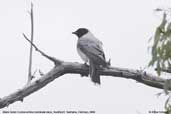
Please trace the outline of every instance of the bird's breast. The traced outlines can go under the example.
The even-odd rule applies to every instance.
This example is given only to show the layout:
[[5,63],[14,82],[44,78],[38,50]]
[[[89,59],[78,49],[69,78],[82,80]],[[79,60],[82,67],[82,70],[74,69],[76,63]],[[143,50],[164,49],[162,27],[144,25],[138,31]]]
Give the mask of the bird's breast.
[[88,57],[80,50],[78,46],[77,47],[77,51],[82,60],[86,63],[88,63]]

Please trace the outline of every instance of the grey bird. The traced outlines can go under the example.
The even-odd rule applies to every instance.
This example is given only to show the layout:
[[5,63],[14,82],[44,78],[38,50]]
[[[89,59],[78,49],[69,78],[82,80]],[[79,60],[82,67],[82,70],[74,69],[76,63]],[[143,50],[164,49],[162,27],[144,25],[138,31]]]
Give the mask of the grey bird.
[[103,67],[107,67],[108,65],[108,63],[106,61],[104,52],[102,46],[102,42],[95,37],[88,29],[84,28],[80,28],[74,32],[71,33],[75,34],[78,38],[77,43],[77,51],[78,53],[85,63],[85,64],[89,63],[90,67],[89,71],[91,80],[95,83],[100,84],[100,76],[97,70],[98,68]]

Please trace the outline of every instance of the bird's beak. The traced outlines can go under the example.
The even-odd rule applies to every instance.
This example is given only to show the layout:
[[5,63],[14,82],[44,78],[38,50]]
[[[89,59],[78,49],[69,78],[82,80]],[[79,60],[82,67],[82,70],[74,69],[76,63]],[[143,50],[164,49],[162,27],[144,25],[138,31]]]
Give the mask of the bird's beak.
[[77,34],[77,32],[72,32],[72,34]]

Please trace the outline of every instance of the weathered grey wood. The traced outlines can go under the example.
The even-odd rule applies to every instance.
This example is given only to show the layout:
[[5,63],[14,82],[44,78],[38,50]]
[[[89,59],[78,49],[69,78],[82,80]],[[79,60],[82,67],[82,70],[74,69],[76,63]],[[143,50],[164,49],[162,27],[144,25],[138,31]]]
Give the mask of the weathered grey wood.
[[[42,88],[55,79],[66,74],[80,74],[86,76],[87,76],[89,71],[88,72],[89,67],[83,64],[70,62],[65,62],[59,61],[56,59],[59,64],[56,66],[50,71],[39,79],[31,83],[11,94],[1,99],[0,100],[0,108],[3,108],[17,101],[23,101],[24,97],[25,97],[37,91]],[[163,88],[164,83],[166,80],[160,77],[151,75],[152,74],[147,74],[146,72],[142,72],[138,70],[125,69],[121,68],[111,67],[110,68],[106,68],[100,69],[98,70],[101,76],[108,76],[124,78],[136,80],[136,81],[149,86],[161,89]],[[171,90],[171,88],[168,89]]]

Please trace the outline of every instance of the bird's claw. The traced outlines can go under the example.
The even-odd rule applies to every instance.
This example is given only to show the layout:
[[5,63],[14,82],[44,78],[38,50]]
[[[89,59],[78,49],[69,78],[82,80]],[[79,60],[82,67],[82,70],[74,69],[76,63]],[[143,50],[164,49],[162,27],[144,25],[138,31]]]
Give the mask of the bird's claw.
[[88,74],[80,74],[81,77],[88,77]]
[[90,66],[86,63],[83,64],[87,67],[88,67]]

